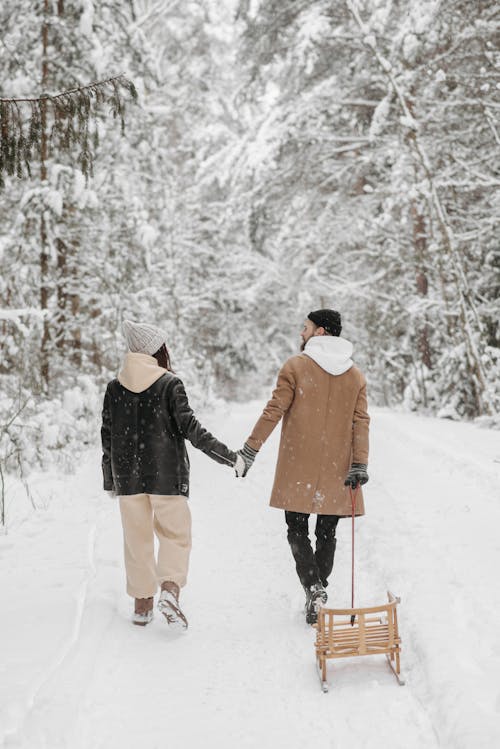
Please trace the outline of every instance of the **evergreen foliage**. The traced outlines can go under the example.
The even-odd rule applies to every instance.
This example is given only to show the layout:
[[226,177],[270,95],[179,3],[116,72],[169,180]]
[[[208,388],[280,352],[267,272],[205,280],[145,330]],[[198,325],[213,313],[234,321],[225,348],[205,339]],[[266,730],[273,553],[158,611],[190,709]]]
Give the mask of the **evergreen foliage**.
[[[125,115],[126,103],[121,94],[120,88],[126,88],[134,102],[138,100],[134,84],[121,74],[109,79],[53,95],[46,95],[36,98],[0,98],[0,189],[5,186],[5,175],[21,178],[26,174],[31,177],[31,160],[45,158],[64,151],[72,155],[85,177],[93,176],[93,154],[99,143],[98,117],[101,109],[106,105],[120,124],[121,133],[125,134]],[[24,111],[27,104],[29,112],[27,117]],[[46,138],[48,149],[43,143]]]

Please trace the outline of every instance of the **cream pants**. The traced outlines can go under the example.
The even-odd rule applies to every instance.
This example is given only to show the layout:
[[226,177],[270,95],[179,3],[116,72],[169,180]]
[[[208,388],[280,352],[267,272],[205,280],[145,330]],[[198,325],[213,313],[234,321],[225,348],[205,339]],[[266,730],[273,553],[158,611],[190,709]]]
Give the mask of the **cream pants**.
[[[187,500],[184,496],[176,496],[140,494],[119,497],[124,539],[124,551],[127,582],[127,593],[134,598],[147,598],[155,595],[159,584],[165,581],[171,581],[182,587],[186,584],[191,544],[191,516]],[[156,534],[159,545],[157,562],[155,559],[154,534]]]

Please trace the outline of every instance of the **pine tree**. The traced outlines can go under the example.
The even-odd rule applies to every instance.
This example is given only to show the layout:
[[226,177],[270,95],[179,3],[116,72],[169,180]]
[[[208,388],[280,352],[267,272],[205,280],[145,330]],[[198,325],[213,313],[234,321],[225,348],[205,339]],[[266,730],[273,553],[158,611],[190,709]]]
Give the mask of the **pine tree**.
[[[9,182],[9,190],[26,190],[22,201],[28,265],[34,272],[32,287],[39,288],[42,320],[39,387],[49,389],[49,362],[56,349],[63,360],[69,352],[72,363],[80,364],[81,334],[79,328],[71,324],[79,309],[78,285],[79,247],[75,222],[76,207],[71,197],[77,166],[87,178],[92,175],[94,155],[98,142],[100,112],[109,108],[124,130],[125,104],[120,89],[124,87],[136,98],[134,86],[120,74],[104,81],[81,86],[78,80],[89,46],[78,25],[82,12],[80,4],[59,0],[55,8],[46,0],[28,12],[23,3],[15,10],[6,10],[3,27],[7,29],[4,65],[12,72],[13,88],[20,79],[19,59],[31,81],[39,80],[40,96],[22,97],[4,97],[0,102],[1,137],[0,146],[0,179],[5,174],[12,178],[31,177],[28,188]],[[38,269],[29,246],[34,232],[39,238]],[[87,67],[87,74],[95,80],[95,72]],[[74,58],[79,56],[80,69],[76,69]],[[16,43],[16,56],[9,52]],[[60,64],[66,54],[66,66]],[[60,367],[54,363],[55,375]]]

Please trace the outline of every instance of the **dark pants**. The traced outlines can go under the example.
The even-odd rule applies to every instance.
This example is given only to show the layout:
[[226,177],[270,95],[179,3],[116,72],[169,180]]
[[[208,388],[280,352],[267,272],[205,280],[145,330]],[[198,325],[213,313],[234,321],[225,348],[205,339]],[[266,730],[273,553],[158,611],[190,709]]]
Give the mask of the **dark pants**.
[[335,515],[317,515],[315,534],[316,538],[316,549],[314,553],[311,545],[308,526],[309,514],[285,511],[286,522],[288,527],[287,537],[296,565],[297,574],[303,586],[308,588],[312,585],[319,583],[326,587],[328,583],[328,578],[332,570],[336,545],[335,534],[339,516]]

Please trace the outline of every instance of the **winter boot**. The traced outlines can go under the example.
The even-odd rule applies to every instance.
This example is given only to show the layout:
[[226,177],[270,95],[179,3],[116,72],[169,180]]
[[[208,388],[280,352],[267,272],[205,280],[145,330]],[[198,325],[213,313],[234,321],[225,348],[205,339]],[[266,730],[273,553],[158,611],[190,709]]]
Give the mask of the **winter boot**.
[[135,598],[135,604],[134,613],[132,620],[135,625],[144,626],[151,622],[153,618],[153,597],[146,598]]
[[320,582],[309,587],[305,587],[306,597],[305,612],[307,624],[316,624],[318,617],[318,609],[327,602],[328,595]]
[[161,588],[161,592],[158,604],[158,609],[165,617],[170,627],[177,630],[185,630],[188,626],[187,620],[179,605],[179,587],[175,582],[167,581],[162,583]]

